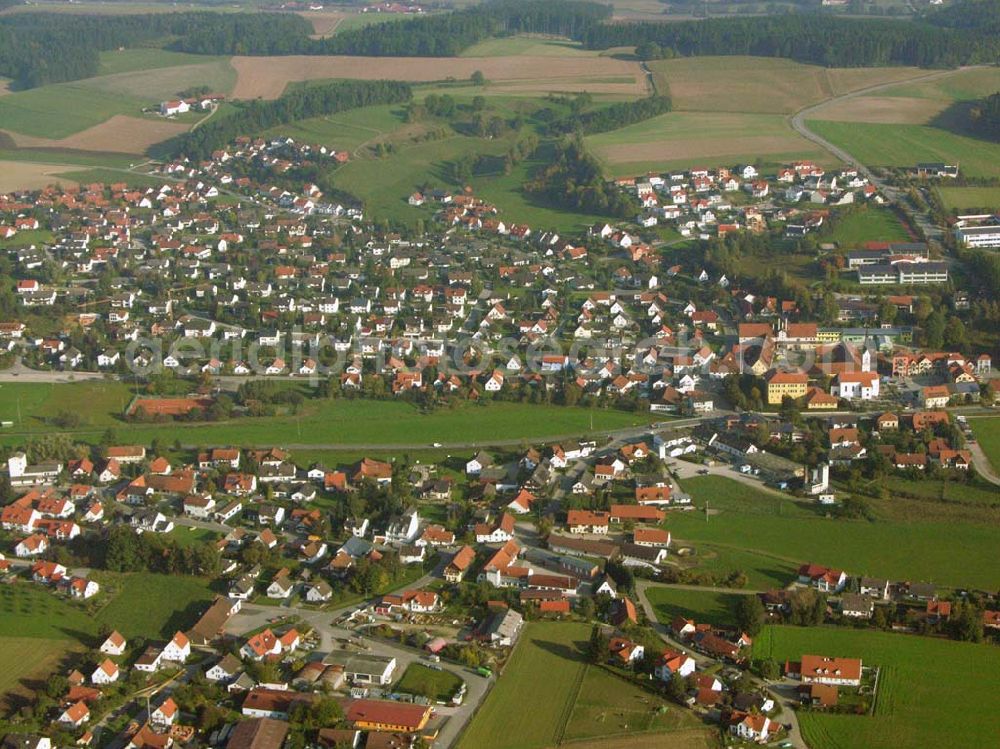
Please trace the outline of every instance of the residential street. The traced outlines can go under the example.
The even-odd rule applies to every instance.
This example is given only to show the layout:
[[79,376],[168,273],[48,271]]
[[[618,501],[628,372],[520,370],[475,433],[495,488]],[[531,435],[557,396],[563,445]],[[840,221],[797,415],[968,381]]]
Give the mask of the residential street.
[[[651,587],[664,587],[686,589],[692,586],[664,585],[646,580],[636,579],[636,592],[638,600],[646,616],[662,639],[671,647],[691,656],[696,661],[699,671],[720,662],[690,649],[674,638],[667,624],[659,622],[654,609],[647,598],[646,591]],[[796,747],[808,749],[800,729],[795,710],[798,704],[794,690],[790,694],[787,685],[774,684],[758,680],[782,709],[778,721],[790,726],[787,739]],[[741,589],[742,593],[750,593]]]

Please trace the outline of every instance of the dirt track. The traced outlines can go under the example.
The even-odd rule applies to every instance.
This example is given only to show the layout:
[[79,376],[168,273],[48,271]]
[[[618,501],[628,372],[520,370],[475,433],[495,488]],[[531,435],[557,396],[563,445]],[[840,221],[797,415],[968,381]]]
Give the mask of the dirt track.
[[[548,56],[529,56],[466,58],[379,58],[340,56],[287,56],[283,57],[233,57],[232,64],[239,74],[232,98],[243,99],[261,98],[272,99],[279,97],[290,82],[334,78],[373,79],[390,79],[423,82],[451,79],[468,79],[474,71],[480,70],[491,84],[501,87],[509,86],[521,92],[576,91],[591,91],[635,96],[647,93],[645,77],[637,63],[605,58],[563,58]],[[618,78],[626,78],[628,82],[607,82]]]

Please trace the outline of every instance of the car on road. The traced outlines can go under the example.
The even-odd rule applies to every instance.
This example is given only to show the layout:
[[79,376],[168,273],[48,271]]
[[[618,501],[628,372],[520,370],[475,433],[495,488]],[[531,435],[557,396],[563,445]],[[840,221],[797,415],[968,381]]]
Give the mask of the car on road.
[[431,446],[435,448],[439,448],[442,447],[442,443],[438,442],[435,442],[431,443]]
[[706,475],[711,474],[709,470],[705,468],[701,468],[696,472],[700,475]]

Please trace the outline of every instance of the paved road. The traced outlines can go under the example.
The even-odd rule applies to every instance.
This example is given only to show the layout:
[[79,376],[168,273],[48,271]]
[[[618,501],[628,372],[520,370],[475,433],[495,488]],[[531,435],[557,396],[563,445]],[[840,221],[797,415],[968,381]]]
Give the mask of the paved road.
[[[338,641],[349,638],[362,641],[368,648],[366,652],[395,657],[397,661],[396,677],[401,675],[410,664],[420,661],[423,655],[420,651],[379,639],[367,638],[351,629],[333,624],[344,614],[367,607],[368,602],[364,601],[335,609],[323,611],[296,606],[263,606],[246,603],[227,625],[227,633],[241,635],[265,626],[276,616],[295,615],[313,627],[321,638],[313,654],[316,658],[339,652],[346,652]],[[436,746],[448,748],[457,740],[459,734],[487,694],[493,679],[486,679],[461,666],[442,661],[439,665],[463,680],[468,687],[462,706],[435,706],[436,713],[449,718],[442,728]],[[406,589],[421,589],[439,578],[444,561],[436,570],[405,586]]]
[[967,442],[966,447],[971,453],[972,457],[972,461],[977,473],[985,480],[995,485],[1000,486],[1000,477],[994,469],[989,459],[977,441],[976,443]]
[[[903,207],[931,243],[940,242],[945,232],[933,221],[929,211],[921,211],[912,203],[907,194],[879,178],[862,162],[842,147],[836,145],[809,129],[806,119],[821,112],[824,107],[891,88],[906,83],[924,82],[950,76],[963,71],[987,66],[970,66],[952,70],[938,71],[902,81],[898,81],[870,86],[822,101],[796,112],[789,120],[790,125],[796,132],[825,149],[842,161],[854,167],[874,185],[890,201],[898,204]],[[957,261],[953,256],[945,255],[943,259],[951,264]]]
[[895,188],[883,184],[870,170],[866,165],[842,148],[834,144],[810,130],[805,123],[806,119],[829,105],[874,93],[904,84],[923,82],[953,75],[962,71],[987,66],[972,66],[951,70],[938,71],[913,78],[870,86],[828,99],[800,110],[790,117],[790,125],[796,132],[825,149],[842,161],[856,168],[888,196],[897,194]]

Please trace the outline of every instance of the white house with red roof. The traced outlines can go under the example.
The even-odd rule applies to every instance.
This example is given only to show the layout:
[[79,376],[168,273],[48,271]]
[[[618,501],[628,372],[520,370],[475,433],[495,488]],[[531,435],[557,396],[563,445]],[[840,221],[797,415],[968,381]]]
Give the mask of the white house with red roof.
[[178,714],[179,710],[177,704],[169,697],[163,702],[149,715],[150,722],[154,725],[165,727],[172,726]]
[[119,656],[124,653],[127,646],[127,639],[116,630],[106,638],[99,648],[101,652],[107,655]]
[[815,588],[821,592],[836,593],[843,589],[847,581],[847,575],[843,570],[812,564],[803,564],[798,570],[798,582]]
[[766,716],[758,713],[747,713],[735,710],[729,717],[729,732],[745,741],[751,741],[759,743],[766,743],[768,739],[779,727],[777,723]]
[[119,679],[120,673],[118,666],[109,659],[105,659],[94,671],[91,676],[91,683],[99,685],[104,685],[114,683]]
[[242,656],[251,660],[258,661],[262,660],[270,656],[280,655],[282,651],[282,646],[277,636],[268,628],[250,637],[240,650]]
[[57,720],[59,723],[77,728],[87,721],[90,716],[90,711],[86,703],[81,700],[65,708]]
[[696,671],[696,661],[690,656],[673,649],[665,649],[654,666],[654,675],[664,681],[670,681],[676,673],[685,678]]
[[167,645],[163,648],[162,657],[164,660],[176,662],[183,662],[191,655],[191,648],[189,638],[183,633],[178,630]]

